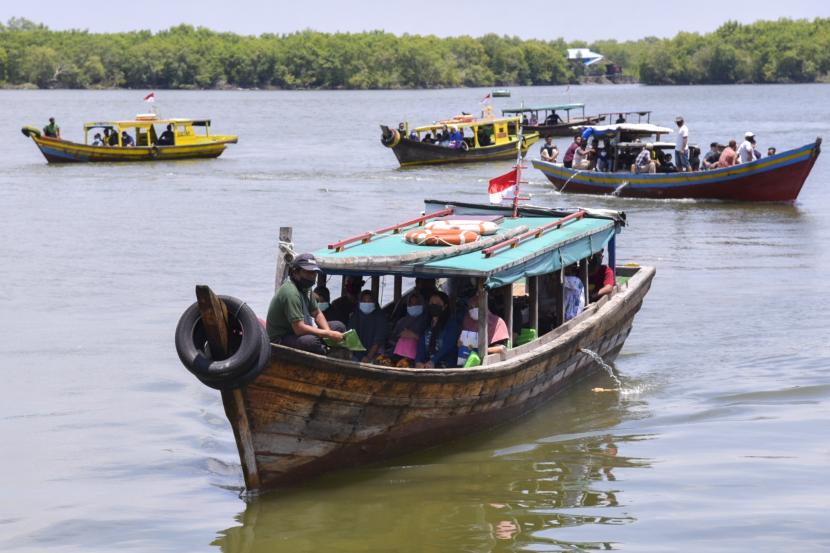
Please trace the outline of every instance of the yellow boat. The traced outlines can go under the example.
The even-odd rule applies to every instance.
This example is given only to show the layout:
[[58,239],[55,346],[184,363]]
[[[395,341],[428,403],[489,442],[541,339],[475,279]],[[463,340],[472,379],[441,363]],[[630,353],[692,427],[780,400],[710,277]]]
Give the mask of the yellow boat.
[[[219,157],[229,143],[237,143],[238,137],[234,135],[210,135],[210,119],[186,119],[180,118],[162,119],[154,114],[139,114],[134,120],[89,122],[84,125],[84,142],[80,143],[46,136],[36,127],[24,126],[21,130],[25,136],[31,137],[49,163],[89,162],[153,161]],[[107,130],[117,135],[117,145],[93,145],[89,140],[91,132],[97,129]],[[135,145],[123,145],[122,132],[132,133]],[[172,140],[161,142],[160,137],[169,124],[172,131]]]

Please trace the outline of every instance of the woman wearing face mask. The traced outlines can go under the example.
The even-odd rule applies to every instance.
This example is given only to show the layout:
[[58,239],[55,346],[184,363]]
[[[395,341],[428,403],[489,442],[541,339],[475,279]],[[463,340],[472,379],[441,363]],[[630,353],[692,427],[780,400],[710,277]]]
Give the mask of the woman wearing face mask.
[[388,322],[386,316],[382,311],[370,290],[365,290],[360,293],[359,298],[358,309],[351,315],[349,328],[354,329],[367,351],[355,353],[354,360],[362,362],[371,363],[383,350],[387,340],[388,332]]
[[430,295],[427,306],[428,324],[419,340],[415,366],[421,368],[448,367],[455,367],[457,356],[457,341],[461,329],[460,322],[450,309],[448,296],[444,292],[436,291]]
[[[462,324],[461,336],[459,340],[459,346],[466,346],[471,349],[478,349],[478,337],[479,319],[482,315],[479,312],[479,302],[478,295],[475,295],[467,301],[467,309]],[[503,319],[488,310],[486,315],[488,318],[488,354],[497,353],[504,351],[509,340],[510,335],[506,324]]]
[[330,292],[326,286],[317,286],[313,291],[313,295],[319,309],[327,318],[328,321],[328,316],[327,312],[330,306]]
[[426,328],[428,323],[428,318],[421,293],[414,292],[408,296],[406,308],[406,314],[395,324],[392,335],[393,352],[397,361],[403,357],[411,363],[415,361],[417,351],[418,341]]

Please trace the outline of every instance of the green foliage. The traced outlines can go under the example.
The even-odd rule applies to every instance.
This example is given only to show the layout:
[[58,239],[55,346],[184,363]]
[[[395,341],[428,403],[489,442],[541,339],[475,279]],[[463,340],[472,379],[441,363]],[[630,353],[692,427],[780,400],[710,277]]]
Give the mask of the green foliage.
[[775,21],[760,21],[747,26],[730,20],[711,34],[680,33],[668,41],[652,37],[623,43],[613,41],[598,41],[589,46],[625,68],[625,72],[648,84],[705,84],[811,82],[826,79],[830,71],[830,19],[817,18],[811,21],[783,19]]
[[567,83],[572,77],[562,41],[522,41],[518,38],[493,35],[477,38],[466,36],[447,38],[413,35],[397,36],[380,31],[328,34],[308,30],[282,35],[265,34],[258,37],[243,36],[180,25],[155,34],[147,31],[105,34],[95,34],[82,31],[53,31],[24,19],[12,19],[4,26],[0,24],[0,80],[12,85],[30,83],[43,87],[212,88],[216,87],[339,88],[361,89]]
[[[56,31],[19,17],[0,25],[0,82],[12,86],[30,83],[45,88],[127,87],[132,88],[339,88],[360,89],[512,85],[552,85],[577,82],[581,75],[603,73],[604,63],[587,68],[567,62],[565,41],[526,40],[493,34],[478,37],[462,36],[446,38],[416,35],[397,36],[380,31],[329,34],[308,30],[282,35],[241,36],[183,24],[157,33],[147,31],[101,34],[75,30]],[[648,38],[625,42],[611,40],[571,43],[571,47],[590,47],[624,68],[625,73],[647,84],[807,82],[826,81],[830,75],[830,19],[761,21],[750,25],[728,22],[711,34],[681,33],[671,39]]]

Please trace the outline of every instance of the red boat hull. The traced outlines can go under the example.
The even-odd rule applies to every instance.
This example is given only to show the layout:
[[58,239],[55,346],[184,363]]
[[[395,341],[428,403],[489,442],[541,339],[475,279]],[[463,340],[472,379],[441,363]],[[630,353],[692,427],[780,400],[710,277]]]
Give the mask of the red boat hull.
[[709,199],[743,201],[759,201],[788,202],[796,199],[820,152],[821,137],[814,143],[766,158],[728,168],[688,173],[656,174],[608,173],[589,171],[578,171],[534,159],[533,166],[543,172],[557,190],[564,192],[609,195],[623,197],[669,199]]

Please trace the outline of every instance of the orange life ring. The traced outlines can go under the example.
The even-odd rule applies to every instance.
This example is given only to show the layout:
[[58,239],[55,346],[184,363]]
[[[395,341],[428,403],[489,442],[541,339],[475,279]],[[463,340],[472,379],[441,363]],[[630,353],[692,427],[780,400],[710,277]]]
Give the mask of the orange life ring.
[[495,234],[498,230],[498,224],[491,221],[469,220],[459,219],[461,220],[444,219],[430,222],[425,225],[425,229],[439,232],[447,230],[453,230],[472,231],[482,235],[490,235]]
[[477,241],[481,237],[478,233],[470,230],[450,229],[437,231],[426,229],[416,229],[406,233],[404,238],[409,243],[418,245],[435,246],[448,246],[461,245]]

